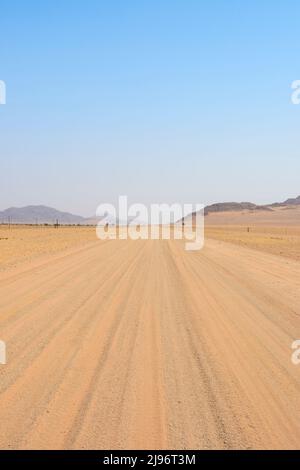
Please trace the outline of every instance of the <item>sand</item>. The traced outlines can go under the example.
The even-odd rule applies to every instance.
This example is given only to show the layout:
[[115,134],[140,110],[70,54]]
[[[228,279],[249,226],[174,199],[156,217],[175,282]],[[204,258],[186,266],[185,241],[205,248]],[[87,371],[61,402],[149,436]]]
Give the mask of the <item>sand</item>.
[[201,252],[185,252],[182,241],[128,240],[95,241],[93,231],[78,235],[74,229],[64,250],[58,242],[59,234],[52,233],[54,249],[50,249],[51,235],[42,254],[37,257],[33,248],[30,259],[22,259],[22,249],[16,259],[17,267],[6,266],[0,274],[0,338],[7,343],[8,364],[0,367],[0,449],[133,449],[137,448],[212,449],[273,449],[300,448],[300,368],[291,363],[291,342],[300,337],[300,263],[296,260],[214,239],[207,239],[205,247]]
[[210,238],[224,241],[251,248],[268,253],[274,254],[288,258],[300,261],[300,226],[294,226],[290,225],[286,226],[273,226],[251,225],[247,226],[237,225],[225,225],[221,226],[213,225],[211,226],[207,225],[205,232],[207,238]]
[[15,225],[9,226],[0,224],[0,272],[21,265],[25,262],[31,263],[48,255],[52,255],[84,244],[96,240],[95,227],[84,227],[60,226],[57,230],[52,226],[43,226]]

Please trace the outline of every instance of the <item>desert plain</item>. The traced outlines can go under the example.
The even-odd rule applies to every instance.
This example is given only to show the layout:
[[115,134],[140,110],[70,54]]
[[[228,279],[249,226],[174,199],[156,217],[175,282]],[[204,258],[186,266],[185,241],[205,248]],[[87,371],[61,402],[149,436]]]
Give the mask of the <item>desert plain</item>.
[[206,217],[205,247],[200,251],[186,252],[182,240],[97,240],[94,227],[0,226],[0,337],[7,345],[7,364],[0,366],[0,449],[300,449],[300,367],[291,362],[291,343],[300,337],[300,222],[287,211],[286,219],[266,220],[267,214],[214,215]]

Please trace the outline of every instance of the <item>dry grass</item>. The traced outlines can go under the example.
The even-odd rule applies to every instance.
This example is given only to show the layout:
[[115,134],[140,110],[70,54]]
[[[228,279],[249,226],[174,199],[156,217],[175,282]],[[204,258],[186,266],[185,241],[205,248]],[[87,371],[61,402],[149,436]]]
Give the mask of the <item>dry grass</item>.
[[300,226],[277,227],[267,226],[249,226],[227,225],[225,226],[207,226],[205,231],[206,237],[233,243],[239,245],[278,255],[297,260],[300,260]]
[[11,267],[16,266],[25,261],[30,261],[44,255],[48,255],[57,253],[67,249],[72,248],[91,241],[96,240],[95,227],[82,227],[62,226],[56,229],[52,226],[34,226],[14,225],[9,228],[7,225],[0,225],[0,272]]

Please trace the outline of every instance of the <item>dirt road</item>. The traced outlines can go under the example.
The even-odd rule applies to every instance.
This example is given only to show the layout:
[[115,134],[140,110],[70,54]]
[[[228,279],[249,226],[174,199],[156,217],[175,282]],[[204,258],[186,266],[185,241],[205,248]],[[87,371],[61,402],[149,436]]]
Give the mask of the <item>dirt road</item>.
[[118,241],[95,242],[21,270],[0,274],[0,338],[7,343],[8,364],[0,366],[0,448],[52,448],[178,448],[300,448],[300,368],[291,363],[291,342],[300,337],[300,263],[213,240],[208,240],[202,252],[185,252],[181,241]]

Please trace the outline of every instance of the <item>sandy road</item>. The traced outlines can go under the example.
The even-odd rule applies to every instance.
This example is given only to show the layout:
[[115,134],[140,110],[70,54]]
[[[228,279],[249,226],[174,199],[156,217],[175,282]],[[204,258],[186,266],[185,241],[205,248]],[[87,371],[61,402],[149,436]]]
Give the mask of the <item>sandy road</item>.
[[181,241],[120,241],[94,242],[24,270],[3,274],[0,279],[0,338],[7,342],[8,364],[0,367],[0,448],[151,448],[300,448],[300,368],[291,363],[291,342],[300,337],[300,263],[213,240],[207,242],[202,252],[185,252]]

